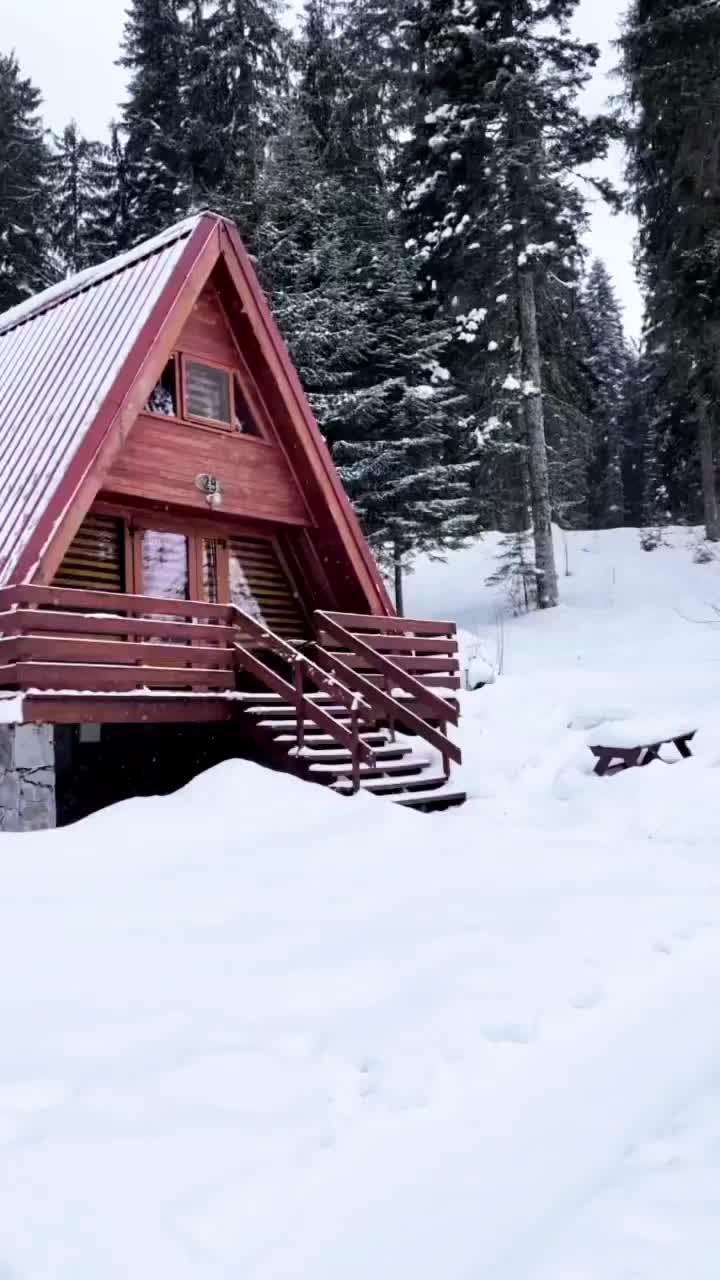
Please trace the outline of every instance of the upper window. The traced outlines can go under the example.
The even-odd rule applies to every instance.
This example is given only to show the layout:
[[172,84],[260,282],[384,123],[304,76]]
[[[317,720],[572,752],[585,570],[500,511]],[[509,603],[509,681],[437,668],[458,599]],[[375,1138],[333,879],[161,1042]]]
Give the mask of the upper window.
[[[181,417],[211,424],[249,436],[260,437],[261,431],[240,377],[237,373],[218,365],[211,365],[187,356],[177,357],[173,356],[164,369],[162,376],[148,399],[146,412],[169,417]],[[183,386],[182,401],[179,392],[180,380],[178,376],[182,364]]]
[[188,416],[224,424],[229,427],[232,423],[231,408],[231,376],[226,370],[188,359],[186,363],[186,407]]

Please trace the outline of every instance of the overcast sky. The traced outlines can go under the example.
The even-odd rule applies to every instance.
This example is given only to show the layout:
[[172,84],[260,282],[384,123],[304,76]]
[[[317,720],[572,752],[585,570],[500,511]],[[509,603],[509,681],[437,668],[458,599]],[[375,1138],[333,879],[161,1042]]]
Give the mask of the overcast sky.
[[[102,136],[123,95],[123,72],[115,64],[127,0],[19,0],[0,0],[0,47],[4,53],[14,48],[25,73],[43,90],[46,123],[58,130],[73,116],[86,134]],[[593,203],[592,250],[606,260],[614,276],[624,308],[627,331],[634,337],[640,336],[641,302],[632,266],[633,224],[629,218],[610,215],[599,200]],[[617,58],[610,46],[617,33],[619,20],[627,5],[627,0],[581,0],[577,21],[577,33],[598,43],[603,49],[602,65],[588,93],[588,110],[602,110],[609,94],[618,89],[606,76]],[[622,178],[622,152],[616,147],[607,169],[616,182]]]

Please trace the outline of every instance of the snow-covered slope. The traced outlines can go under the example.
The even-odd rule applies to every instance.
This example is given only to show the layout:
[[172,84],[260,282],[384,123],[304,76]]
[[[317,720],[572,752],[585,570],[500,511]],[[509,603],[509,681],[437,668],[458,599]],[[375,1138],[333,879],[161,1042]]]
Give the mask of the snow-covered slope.
[[[563,608],[549,615],[505,620],[505,671],[495,685],[465,696],[466,782],[473,798],[463,810],[426,817],[365,796],[350,801],[238,761],[214,769],[173,798],[130,802],[59,833],[0,837],[0,1273],[2,1280],[191,1280],[231,1276],[256,1280],[714,1280],[720,1243],[720,1030],[715,1009],[720,970],[720,627],[698,624],[720,600],[720,567],[694,566],[682,532],[672,548],[645,555],[631,533],[572,536]],[[490,539],[445,567],[422,565],[408,587],[411,609],[453,616],[494,655],[497,601],[482,586],[494,548]],[[585,739],[600,724],[650,716],[700,728],[693,760],[598,780]]]

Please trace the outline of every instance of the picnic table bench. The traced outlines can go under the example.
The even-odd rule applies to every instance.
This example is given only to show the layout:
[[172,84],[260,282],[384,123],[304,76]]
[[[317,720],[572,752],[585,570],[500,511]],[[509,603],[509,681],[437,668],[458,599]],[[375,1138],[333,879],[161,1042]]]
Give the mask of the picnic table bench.
[[673,728],[654,726],[648,728],[627,722],[616,725],[600,726],[588,740],[588,745],[597,762],[593,772],[600,777],[635,767],[644,767],[661,758],[660,753],[663,747],[674,746],[681,760],[693,756],[690,745],[696,734],[696,729],[678,730],[677,725]]

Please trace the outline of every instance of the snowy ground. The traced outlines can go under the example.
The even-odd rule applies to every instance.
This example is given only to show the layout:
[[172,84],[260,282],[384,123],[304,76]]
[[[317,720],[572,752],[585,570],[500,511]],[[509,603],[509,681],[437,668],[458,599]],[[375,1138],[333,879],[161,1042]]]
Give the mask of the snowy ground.
[[[505,672],[495,685],[466,696],[463,728],[469,805],[444,815],[419,816],[365,796],[352,802],[242,763],[222,765],[170,800],[135,801],[50,836],[0,836],[0,1280],[216,1280],[715,1280],[720,1244],[720,1026],[716,1012],[720,967],[720,626],[703,625],[720,599],[720,564],[694,566],[685,532],[650,556],[623,532],[571,536],[563,607],[552,614],[505,620]],[[495,657],[498,600],[483,586],[495,548],[491,539],[444,566],[424,566],[408,586],[412,612],[459,617],[471,648]],[[587,735],[648,718],[699,729],[695,759],[601,780],[592,777]]]

